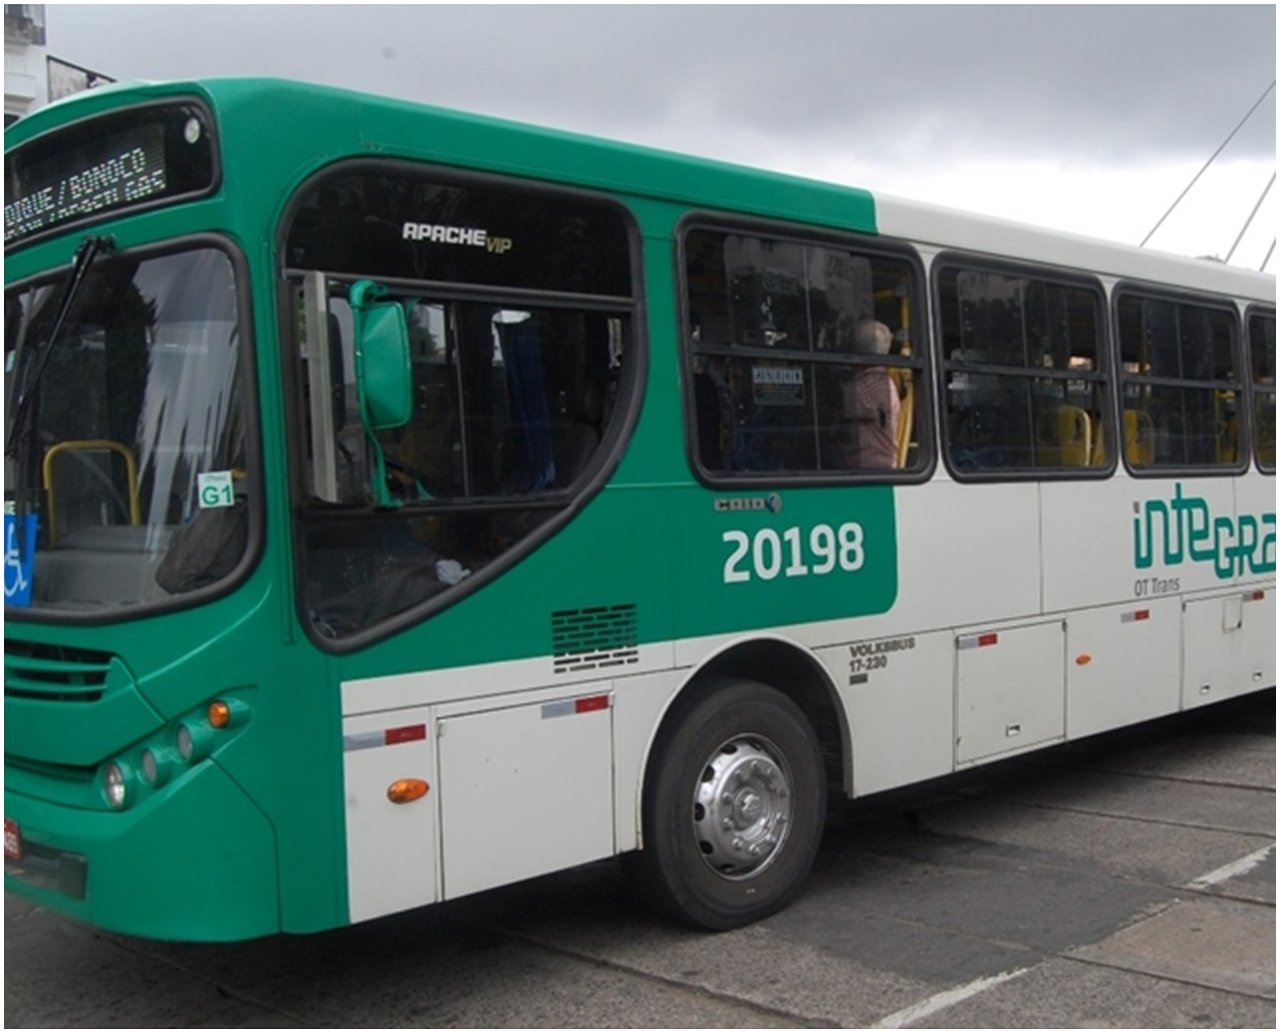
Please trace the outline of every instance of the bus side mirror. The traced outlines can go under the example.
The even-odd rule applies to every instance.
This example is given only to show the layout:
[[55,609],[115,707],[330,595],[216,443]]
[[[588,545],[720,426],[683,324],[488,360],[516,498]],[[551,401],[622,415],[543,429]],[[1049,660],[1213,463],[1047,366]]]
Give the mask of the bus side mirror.
[[355,363],[362,419],[370,431],[398,429],[408,423],[412,415],[412,393],[408,327],[405,309],[400,303],[383,299],[387,292],[386,288],[367,280],[352,285],[350,299],[355,316]]
[[405,307],[401,303],[386,299],[387,288],[363,279],[350,287],[349,298],[354,315],[354,333],[355,369],[361,420],[374,457],[373,496],[378,505],[393,509],[397,504],[390,496],[386,480],[385,457],[377,437],[378,432],[400,428],[411,420],[413,409],[412,380],[408,323]]

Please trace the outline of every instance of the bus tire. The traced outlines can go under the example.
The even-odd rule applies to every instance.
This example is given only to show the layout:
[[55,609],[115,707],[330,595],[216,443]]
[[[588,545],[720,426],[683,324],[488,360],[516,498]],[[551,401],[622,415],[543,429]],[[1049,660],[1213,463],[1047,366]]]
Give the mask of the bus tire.
[[819,740],[803,712],[791,699],[767,685],[749,681],[725,681],[672,716],[660,735],[648,769],[642,808],[644,846],[637,860],[651,898],[662,909],[682,922],[712,930],[725,930],[749,924],[780,910],[798,894],[809,873],[822,838],[827,785]]

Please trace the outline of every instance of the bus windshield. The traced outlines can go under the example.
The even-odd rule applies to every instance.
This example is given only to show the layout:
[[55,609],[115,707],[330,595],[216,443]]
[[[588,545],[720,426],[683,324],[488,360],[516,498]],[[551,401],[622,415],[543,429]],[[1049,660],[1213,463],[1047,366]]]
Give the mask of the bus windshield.
[[241,341],[237,284],[231,260],[221,249],[204,244],[162,254],[99,254],[81,277],[27,282],[5,292],[6,421],[19,423],[5,428],[6,605],[100,616],[121,607],[153,606],[222,580],[240,563],[248,542],[249,483],[245,474],[244,394],[239,373]]

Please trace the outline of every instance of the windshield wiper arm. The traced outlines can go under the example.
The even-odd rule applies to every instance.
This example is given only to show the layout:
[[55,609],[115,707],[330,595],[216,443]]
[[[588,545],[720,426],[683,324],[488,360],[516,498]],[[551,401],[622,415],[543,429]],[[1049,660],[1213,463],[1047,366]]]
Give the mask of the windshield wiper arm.
[[77,248],[63,294],[49,334],[41,350],[35,359],[35,365],[24,379],[21,392],[13,407],[5,448],[5,455],[13,455],[29,406],[65,323],[87,277],[88,271],[99,254],[108,252],[114,248],[114,237],[92,235],[85,238]]

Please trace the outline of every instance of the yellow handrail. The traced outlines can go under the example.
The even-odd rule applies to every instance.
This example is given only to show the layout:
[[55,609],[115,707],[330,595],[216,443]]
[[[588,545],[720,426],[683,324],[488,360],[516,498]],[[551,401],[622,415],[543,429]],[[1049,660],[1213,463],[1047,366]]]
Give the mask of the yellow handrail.
[[48,514],[51,542],[58,538],[58,526],[55,518],[56,500],[52,477],[54,460],[64,452],[73,451],[111,451],[121,456],[125,463],[128,488],[129,516],[131,525],[138,526],[142,523],[137,478],[137,463],[132,451],[126,446],[118,442],[105,439],[88,439],[60,442],[50,447],[45,453],[42,472],[43,484],[48,496]]
[[[900,399],[899,420],[895,432],[898,468],[906,468],[915,428],[915,383],[912,369],[894,369],[896,384],[899,390]],[[899,354],[909,358],[913,353],[911,315],[911,297],[905,292],[899,294]]]

